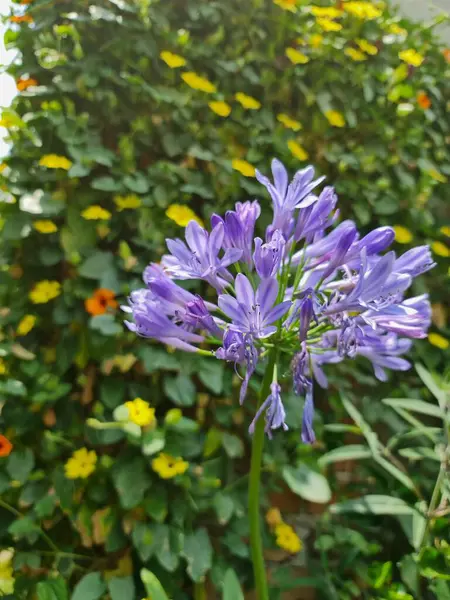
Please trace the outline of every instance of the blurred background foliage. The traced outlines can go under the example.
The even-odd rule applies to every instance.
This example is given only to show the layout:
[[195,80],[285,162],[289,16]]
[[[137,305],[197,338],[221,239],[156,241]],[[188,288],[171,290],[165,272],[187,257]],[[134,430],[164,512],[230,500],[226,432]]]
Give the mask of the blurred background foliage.
[[416,293],[431,291],[435,323],[429,340],[416,343],[419,373],[396,374],[387,384],[379,384],[364,364],[339,365],[330,373],[331,389],[319,399],[319,442],[312,448],[299,444],[301,398],[286,397],[290,430],[266,446],[263,504],[267,507],[265,542],[274,599],[450,599],[448,402],[449,205],[446,197],[450,167],[448,104],[450,51],[441,45],[430,24],[416,24],[395,14],[387,3],[351,1],[324,2],[163,0],[35,0],[14,3],[4,43],[19,52],[9,71],[17,81],[18,99],[0,116],[13,147],[0,167],[1,201],[0,490],[0,594],[13,599],[66,600],[214,599],[239,600],[252,589],[246,516],[247,428],[253,403],[239,408],[233,369],[197,356],[177,354],[126,333],[118,305],[138,286],[145,265],[163,254],[165,237],[177,237],[192,216],[206,223],[212,214],[231,208],[235,201],[258,197],[268,211],[267,200],[253,176],[255,167],[266,173],[274,155],[294,171],[310,162],[338,189],[342,214],[367,229],[382,224],[395,225],[399,253],[414,244],[430,243],[438,266],[417,284]]

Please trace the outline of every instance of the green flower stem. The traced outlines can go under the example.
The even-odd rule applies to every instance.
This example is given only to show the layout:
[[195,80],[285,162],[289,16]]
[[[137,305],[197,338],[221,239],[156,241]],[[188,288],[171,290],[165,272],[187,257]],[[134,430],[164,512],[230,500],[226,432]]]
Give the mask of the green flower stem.
[[[257,600],[269,600],[269,594],[266,570],[264,560],[261,534],[260,511],[259,501],[260,497],[260,481],[263,449],[265,436],[264,431],[264,418],[261,417],[257,422],[253,436],[252,443],[251,463],[249,479],[248,509],[249,515],[251,552]],[[273,373],[277,357],[277,348],[275,347],[270,351],[269,360],[261,388],[259,397],[258,408],[268,395],[273,376]]]

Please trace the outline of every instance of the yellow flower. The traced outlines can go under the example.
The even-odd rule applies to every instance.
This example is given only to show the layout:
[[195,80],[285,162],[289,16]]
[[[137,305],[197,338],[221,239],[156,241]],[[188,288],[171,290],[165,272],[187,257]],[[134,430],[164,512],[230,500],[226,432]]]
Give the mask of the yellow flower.
[[334,110],[329,110],[325,112],[325,116],[328,121],[332,126],[337,127],[344,127],[345,125],[345,119],[343,115],[343,114],[338,111]]
[[58,229],[56,225],[53,221],[49,220],[38,220],[33,223],[33,227],[39,232],[44,234],[48,234],[56,232]]
[[165,213],[168,218],[172,220],[178,225],[183,227],[187,226],[189,222],[193,220],[203,227],[203,222],[194,212],[194,211],[187,206],[178,204],[173,204],[168,207]]
[[332,20],[324,18],[318,18],[316,21],[317,25],[323,30],[327,32],[336,31],[340,31],[342,28],[342,24],[336,22]]
[[294,157],[301,161],[303,161],[307,160],[309,155],[308,154],[306,150],[299,144],[294,140],[289,140],[287,144],[288,147]]
[[432,243],[431,248],[436,255],[446,258],[450,256],[450,249],[443,243],[439,241],[436,241]]
[[56,281],[43,280],[43,281],[38,282],[30,292],[29,295],[30,300],[35,304],[46,303],[55,298],[59,296],[61,292],[61,286],[60,282]]
[[399,58],[406,63],[410,65],[415,67],[419,67],[424,61],[424,57],[414,49],[406,49],[398,53]]
[[297,0],[273,0],[275,4],[279,6],[284,10],[286,10],[294,13],[297,12],[297,5],[296,7]]
[[150,407],[149,403],[145,401],[140,398],[136,398],[132,401],[125,402],[125,406],[127,407],[129,415],[129,420],[139,426],[142,427],[154,424],[156,420],[155,417],[155,409]]
[[394,35],[405,36],[407,35],[407,30],[401,27],[396,23],[393,23],[389,25],[387,30],[390,34]]
[[169,51],[162,51],[160,54],[160,58],[171,68],[173,69],[185,66],[186,65],[186,61],[183,57],[173,53]]
[[209,108],[215,113],[220,116],[223,117],[228,117],[232,110],[231,106],[227,103],[223,101],[213,101],[208,103]]
[[367,54],[372,55],[376,55],[378,52],[378,47],[364,39],[357,39],[356,42],[360,49]]
[[247,177],[255,177],[255,168],[250,163],[245,160],[239,159],[232,159],[232,169],[239,171],[243,175]]
[[348,1],[343,3],[343,9],[349,13],[361,19],[367,20],[376,19],[382,15],[382,10],[373,5],[373,3],[368,1]]
[[256,99],[252,97],[241,92],[235,93],[235,99],[245,108],[251,110],[257,110],[261,108],[261,103]]
[[283,520],[280,511],[277,507],[271,507],[266,513],[265,517],[266,521],[269,526],[269,527],[274,528],[279,525],[283,523]]
[[17,328],[17,336],[24,336],[28,334],[34,327],[37,319],[35,315],[26,314],[20,321]]
[[51,154],[42,156],[39,162],[39,165],[48,168],[58,169],[59,168],[66,170],[70,169],[72,165],[72,161],[65,157],[54,154]]
[[431,333],[428,335],[428,339],[431,344],[443,350],[445,350],[449,347],[450,343],[448,340],[439,334],[435,333]]
[[302,127],[301,123],[293,119],[287,115],[282,113],[281,113],[277,115],[277,120],[285,126],[286,128],[291,129],[294,131],[299,131]]
[[14,591],[15,578],[13,576],[13,570],[12,561],[14,554],[14,550],[11,548],[0,550],[0,596],[8,595],[12,595]]
[[65,463],[65,474],[68,479],[86,478],[95,471],[97,460],[97,453],[93,450],[90,451],[86,448],[81,448],[73,453],[72,457]]
[[1,163],[0,166],[0,174],[6,169],[8,165],[5,163]]
[[276,543],[279,547],[285,550],[290,553],[294,554],[299,552],[302,548],[302,543],[300,539],[291,526],[284,523],[281,523],[275,527]]
[[7,368],[6,364],[3,358],[0,357],[0,375],[2,375],[6,374],[8,369]]
[[189,463],[180,457],[173,457],[164,453],[160,453],[156,458],[152,460],[152,469],[163,479],[170,479],[180,475],[184,474],[189,467]]
[[448,237],[450,237],[450,227],[448,226],[444,226],[440,228],[440,232],[444,235]]
[[428,175],[429,175],[435,180],[441,183],[446,183],[447,181],[447,177],[441,173],[436,169],[432,168],[427,171]]
[[187,85],[193,89],[201,91],[207,93],[215,93],[217,90],[216,86],[207,79],[198,75],[194,72],[184,72],[181,76]]
[[294,48],[290,47],[289,47],[285,49],[285,54],[294,65],[301,64],[305,64],[309,62],[309,57]]
[[348,56],[353,60],[359,62],[363,61],[367,59],[367,56],[362,52],[361,51],[351,47],[347,47],[349,48],[345,48],[344,53]]
[[310,9],[311,12],[315,17],[327,19],[333,19],[342,15],[342,10],[334,7],[328,7],[312,6]]
[[405,227],[400,225],[395,225],[397,226],[394,226],[395,235],[395,239],[398,243],[403,244],[407,244],[411,242],[413,238],[413,235],[411,231]]
[[81,214],[82,217],[87,220],[107,220],[111,218],[111,213],[105,209],[98,205],[92,205],[84,210]]
[[132,209],[136,209],[140,207],[142,203],[140,198],[135,194],[130,194],[125,196],[118,195],[114,196],[113,200],[116,205],[119,212],[123,210]]
[[314,48],[319,48],[323,41],[323,36],[319,34],[313,34],[309,39],[309,41],[310,45]]

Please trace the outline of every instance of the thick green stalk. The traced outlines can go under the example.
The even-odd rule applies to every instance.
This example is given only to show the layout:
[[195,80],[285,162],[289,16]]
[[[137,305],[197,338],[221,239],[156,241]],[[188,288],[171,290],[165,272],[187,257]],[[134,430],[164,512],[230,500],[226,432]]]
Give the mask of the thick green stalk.
[[[269,600],[269,594],[266,570],[264,560],[261,533],[261,525],[259,499],[260,499],[260,483],[263,449],[265,436],[264,431],[264,419],[262,415],[257,422],[253,436],[252,445],[251,463],[249,479],[248,509],[249,515],[251,552],[257,600]],[[277,348],[275,347],[270,351],[269,360],[261,388],[259,397],[258,408],[269,394],[270,386],[272,380],[274,367],[277,357]]]

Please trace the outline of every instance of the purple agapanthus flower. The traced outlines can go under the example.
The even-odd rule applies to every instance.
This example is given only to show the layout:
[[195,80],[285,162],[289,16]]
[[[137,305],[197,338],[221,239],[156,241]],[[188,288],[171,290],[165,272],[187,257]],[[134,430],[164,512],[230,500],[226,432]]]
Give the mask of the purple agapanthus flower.
[[[434,264],[428,245],[414,248],[399,256],[388,249],[394,239],[393,228],[385,226],[376,228],[361,237],[354,222],[347,219],[338,224],[337,196],[331,186],[315,192],[324,178],[316,178],[312,166],[298,171],[290,183],[286,169],[277,159],[272,164],[273,182],[257,171],[256,178],[269,191],[273,206],[273,219],[264,232],[258,227],[261,208],[257,200],[239,203],[222,217],[213,214],[210,233],[193,220],[186,228],[185,240],[167,240],[168,254],[163,257],[161,265],[151,264],[144,272],[145,288],[131,292],[126,310],[133,318],[126,324],[131,331],[182,350],[199,353],[232,363],[242,380],[239,398],[243,403],[257,366],[268,356],[273,369],[270,393],[263,401],[250,426],[250,434],[257,427],[261,416],[265,413],[265,431],[270,438],[277,429],[288,430],[278,374],[290,371],[295,393],[304,398],[302,441],[314,443],[314,384],[327,388],[326,366],[359,357],[370,361],[377,379],[386,381],[389,370],[406,370],[411,365],[404,357],[414,340],[426,337],[431,320],[430,304],[426,294],[409,298],[405,295],[414,278],[432,268]],[[217,298],[210,293],[204,298],[183,288],[176,280],[197,279],[212,286]]]

